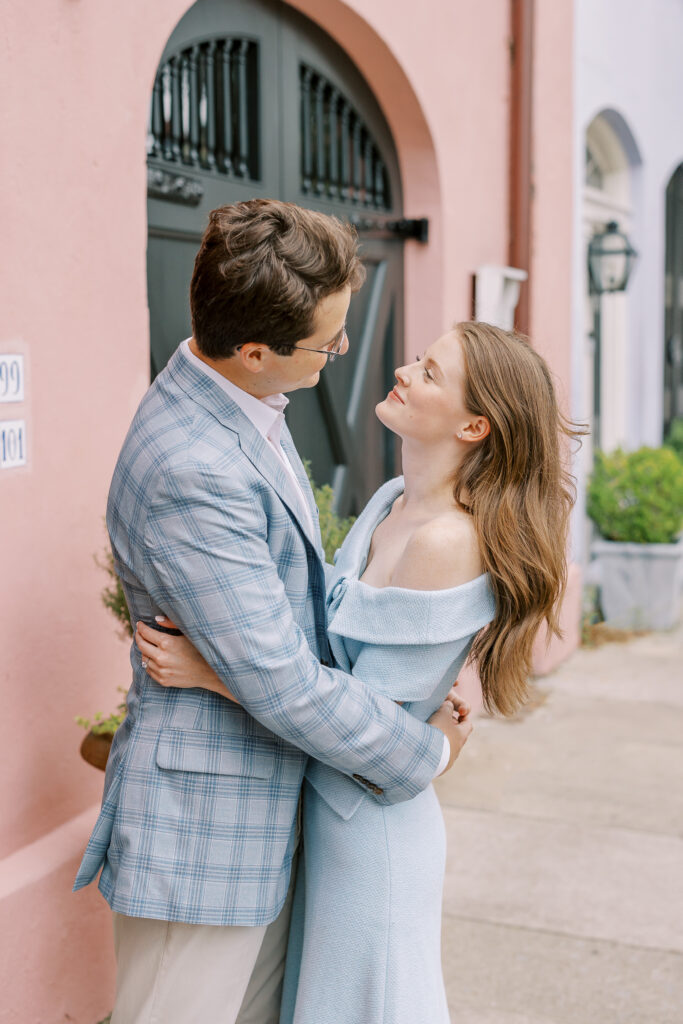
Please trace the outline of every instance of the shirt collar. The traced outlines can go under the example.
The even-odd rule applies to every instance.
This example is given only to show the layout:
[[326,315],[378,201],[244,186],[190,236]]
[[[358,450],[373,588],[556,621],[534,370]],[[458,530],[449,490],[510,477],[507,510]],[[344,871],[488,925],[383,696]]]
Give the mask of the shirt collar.
[[288,398],[283,394],[275,394],[259,399],[240,388],[196,356],[190,348],[190,340],[188,337],[181,345],[182,351],[192,364],[213,379],[241,409],[263,437],[276,444],[280,443],[281,428],[284,417],[284,411],[289,402]]

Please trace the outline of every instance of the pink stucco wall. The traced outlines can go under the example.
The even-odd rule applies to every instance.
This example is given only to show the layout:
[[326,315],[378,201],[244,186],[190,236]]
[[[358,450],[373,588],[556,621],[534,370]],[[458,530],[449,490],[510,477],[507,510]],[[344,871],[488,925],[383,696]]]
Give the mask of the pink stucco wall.
[[555,374],[566,413],[571,407],[569,389],[571,378],[571,265],[573,210],[572,178],[573,158],[573,9],[570,3],[547,4],[537,3],[535,9],[534,111],[532,121],[534,194],[532,212],[531,279],[531,331],[534,343],[549,362]]
[[[554,373],[557,391],[564,413],[569,416],[572,406],[571,386],[572,306],[573,173],[574,17],[573,2],[569,1],[553,4],[535,3],[532,139],[533,191],[532,211],[530,332],[533,343],[545,357]],[[570,564],[566,592],[560,617],[564,640],[552,639],[548,646],[546,636],[541,636],[536,646],[534,663],[537,674],[549,672],[580,643],[582,576],[580,565]]]
[[0,351],[24,351],[28,362],[28,388],[24,407],[0,406],[2,418],[25,417],[28,427],[29,467],[0,473],[0,667],[4,710],[0,718],[0,858],[0,1021],[16,1024],[64,1021],[93,1024],[112,1007],[113,969],[109,914],[95,891],[72,897],[69,888],[101,794],[102,776],[77,757],[81,734],[73,716],[110,708],[116,701],[116,686],[128,683],[127,652],[98,601],[103,579],[92,558],[105,544],[103,521],[107,489],[117,451],[148,378],[148,319],[146,303],[146,216],[144,140],[148,97],[159,53],[184,4],[122,2],[114,5],[71,2],[27,4],[9,0],[3,6],[3,36],[0,86],[2,94],[2,254]]
[[[94,1024],[112,1007],[113,967],[107,908],[94,889],[73,897],[68,890],[101,793],[102,776],[77,758],[80,731],[72,718],[114,705],[117,686],[128,680],[127,651],[98,600],[104,578],[92,560],[105,544],[102,520],[108,483],[121,440],[148,379],[148,322],[146,291],[145,123],[154,70],[165,42],[187,6],[185,0],[122,0],[114,6],[70,0],[51,5],[5,0],[0,88],[7,99],[2,110],[2,252],[0,352],[22,351],[27,359],[28,387],[24,405],[0,407],[0,417],[27,419],[30,466],[0,473],[0,672],[4,696],[0,727],[0,799],[3,809],[0,827],[0,1024],[67,1021]],[[481,4],[396,0],[297,0],[297,7],[322,25],[351,54],[374,90],[395,135],[403,175],[406,214],[431,218],[431,242],[406,247],[406,313],[408,354],[414,354],[453,321],[470,316],[471,276],[478,264],[507,262],[508,1]],[[570,0],[546,6],[538,21],[537,200],[534,220],[533,325],[541,346],[563,379],[568,381],[569,231],[569,135]]]
[[454,321],[471,317],[473,272],[482,263],[507,263],[507,234],[509,0],[489,0],[485,5],[431,0],[421,6],[407,0],[355,0],[346,5],[336,0],[294,0],[293,5],[321,25],[352,56],[371,86],[394,134],[403,176],[405,215],[430,217],[430,244],[424,248],[416,243],[406,246],[406,354],[413,356]]

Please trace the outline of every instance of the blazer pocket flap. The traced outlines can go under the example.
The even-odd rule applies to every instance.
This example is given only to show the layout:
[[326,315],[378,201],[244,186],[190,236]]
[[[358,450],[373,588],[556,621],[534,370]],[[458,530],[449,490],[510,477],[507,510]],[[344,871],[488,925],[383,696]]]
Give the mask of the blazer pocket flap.
[[156,763],[159,768],[170,770],[211,774],[221,774],[266,779],[273,775],[275,764],[275,751],[244,737],[201,731],[192,731],[168,729],[161,732],[156,751]]
[[368,796],[361,786],[348,777],[325,764],[311,759],[308,764],[305,777],[309,783],[335,813],[345,820],[349,820],[353,816],[360,805]]

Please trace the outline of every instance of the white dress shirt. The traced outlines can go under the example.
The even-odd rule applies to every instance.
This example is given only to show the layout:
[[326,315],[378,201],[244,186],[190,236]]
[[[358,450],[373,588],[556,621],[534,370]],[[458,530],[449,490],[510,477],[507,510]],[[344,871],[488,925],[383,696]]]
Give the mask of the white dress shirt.
[[196,368],[200,369],[213,379],[240,408],[262,436],[273,448],[294,486],[296,493],[300,500],[300,512],[308,528],[309,535],[313,538],[314,528],[308,504],[292,466],[281,444],[281,431],[284,420],[284,411],[289,402],[288,398],[283,394],[272,395],[259,399],[240,388],[197,357],[190,348],[190,339],[186,339],[182,344],[183,351]]
[[[196,368],[210,376],[239,407],[259,432],[271,445],[282,462],[284,467],[295,487],[301,506],[300,510],[309,529],[309,535],[313,536],[314,529],[309,509],[297,477],[281,444],[281,430],[284,419],[284,411],[289,401],[284,394],[276,394],[259,399],[240,388],[196,356],[190,348],[190,339],[186,339],[181,346],[184,353]],[[446,768],[450,755],[450,744],[445,735],[442,755],[434,777],[440,775]]]

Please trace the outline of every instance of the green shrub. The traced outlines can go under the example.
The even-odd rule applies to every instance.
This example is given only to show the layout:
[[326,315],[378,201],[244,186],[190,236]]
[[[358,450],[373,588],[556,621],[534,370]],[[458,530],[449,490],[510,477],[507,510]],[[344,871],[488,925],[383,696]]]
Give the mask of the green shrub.
[[667,437],[664,442],[665,445],[675,451],[679,458],[683,461],[683,418],[677,418],[672,421]]
[[644,447],[636,451],[627,453],[619,449],[610,454],[596,452],[594,470],[588,486],[587,512],[605,539],[614,541],[644,543],[673,543],[683,526],[683,464],[671,449],[664,447],[657,449]]
[[[101,712],[95,713],[92,720],[79,716],[74,719],[76,723],[87,731],[91,731],[95,734],[100,735],[104,734],[113,735],[121,724],[126,716],[127,710],[124,695],[124,700],[118,705],[116,710],[110,714],[105,718]],[[127,691],[124,687],[118,687],[119,691],[125,695]]]
[[[134,633],[129,611],[119,576],[115,570],[113,556],[110,548],[108,547],[101,558],[95,558],[96,563],[107,575],[109,579],[107,584],[100,593],[102,603],[113,615],[121,627],[120,634],[123,638],[132,637]],[[74,721],[84,729],[98,735],[113,735],[126,717],[125,696],[123,700],[112,713],[105,717],[102,712],[96,712],[91,720],[78,715]],[[125,695],[127,691],[122,686],[118,690]]]
[[332,563],[335,552],[339,548],[354,522],[356,517],[340,518],[334,510],[334,493],[332,487],[328,484],[321,486],[316,485],[311,475],[310,464],[307,459],[303,461],[310,481],[319,514],[320,527],[323,546],[327,562]]
[[122,635],[132,637],[134,633],[129,610],[126,601],[120,579],[115,569],[113,555],[108,547],[101,559],[95,559],[98,566],[104,570],[109,578],[109,582],[101,592],[101,599],[104,607],[111,611],[116,619],[122,627]]

